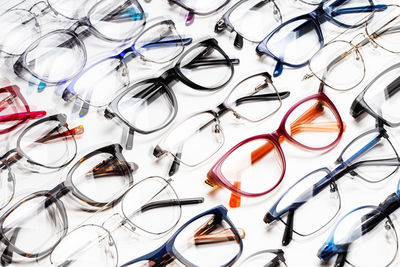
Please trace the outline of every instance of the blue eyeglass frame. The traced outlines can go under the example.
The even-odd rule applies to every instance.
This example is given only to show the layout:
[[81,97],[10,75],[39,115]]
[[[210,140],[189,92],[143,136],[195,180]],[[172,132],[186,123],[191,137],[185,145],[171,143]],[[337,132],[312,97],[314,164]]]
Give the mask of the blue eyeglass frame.
[[366,234],[372,230],[381,222],[386,218],[394,229],[396,235],[397,237],[397,232],[389,216],[398,209],[400,208],[400,181],[399,179],[396,192],[391,194],[381,203],[377,206],[373,205],[367,205],[361,206],[352,210],[345,215],[337,222],[326,241],[324,243],[319,250],[317,255],[322,261],[327,261],[337,254],[338,255],[335,266],[343,266],[346,261],[346,255],[350,244],[342,245],[335,244],[334,237],[337,229],[341,222],[352,213],[360,210],[366,208],[372,209],[373,210],[364,215],[367,218],[373,218],[361,224],[362,235]]
[[268,48],[268,43],[274,34],[287,25],[300,20],[305,20],[307,21],[295,28],[300,31],[300,28],[313,27],[310,29],[306,29],[306,33],[315,29],[317,34],[320,46],[320,50],[324,45],[324,39],[321,27],[320,25],[326,21],[328,21],[339,27],[347,28],[356,28],[362,26],[365,22],[353,25],[345,24],[335,19],[334,17],[341,14],[358,13],[364,13],[378,11],[383,11],[387,9],[387,4],[382,4],[374,5],[373,0],[367,0],[370,4],[370,6],[364,6],[340,9],[335,11],[333,9],[352,0],[337,0],[324,9],[324,5],[328,0],[323,0],[316,9],[307,14],[301,15],[291,19],[283,23],[266,36],[258,45],[256,49],[257,54],[260,56],[265,54],[271,57],[277,62],[273,75],[275,77],[280,76],[283,70],[283,65],[294,68],[298,68],[308,64],[309,59],[302,63],[298,64],[294,64],[287,62],[282,58],[275,56]]
[[[264,217],[264,222],[269,224],[277,220],[283,221],[281,217],[286,214],[288,214],[288,222],[284,223],[286,227],[282,242],[284,246],[289,244],[292,238],[293,228],[293,218],[294,212],[311,198],[318,194],[328,186],[333,187],[334,190],[338,190],[335,182],[345,175],[349,173],[353,176],[357,176],[364,180],[366,180],[354,170],[361,165],[379,165],[398,166],[395,170],[378,182],[386,179],[395,173],[400,168],[400,158],[383,126],[378,123],[377,129],[370,130],[360,135],[351,141],[344,149],[336,161],[339,165],[334,169],[332,171],[325,167],[313,171],[302,178],[290,187],[287,190],[274,204]],[[303,196],[277,213],[277,207],[283,198],[296,186],[311,175],[318,172],[325,172],[327,176],[325,176],[315,184],[312,190],[312,194],[301,195]],[[386,139],[392,147],[397,157],[391,158],[368,160],[354,162],[358,158],[367,152],[383,139]],[[345,161],[343,159],[343,155],[351,145],[361,138],[377,131],[376,137],[374,138],[363,147]],[[333,218],[339,213],[337,212]]]
[[120,266],[125,267],[137,262],[149,260],[155,262],[157,266],[166,266],[165,259],[177,259],[183,263],[187,266],[195,266],[181,255],[174,247],[174,243],[178,235],[190,224],[198,219],[207,215],[215,215],[219,216],[228,223],[236,237],[239,242],[240,249],[237,255],[233,258],[227,263],[222,266],[231,266],[239,258],[242,253],[243,249],[243,243],[237,229],[231,221],[227,215],[227,210],[223,205],[219,205],[198,215],[194,217],[183,225],[176,231],[174,235],[169,238],[163,245],[154,251],[132,260]]

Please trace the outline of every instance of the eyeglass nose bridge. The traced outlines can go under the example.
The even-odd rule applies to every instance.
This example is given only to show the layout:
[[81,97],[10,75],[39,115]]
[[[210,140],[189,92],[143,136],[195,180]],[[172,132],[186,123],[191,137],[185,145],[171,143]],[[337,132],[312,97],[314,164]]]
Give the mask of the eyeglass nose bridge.
[[359,33],[353,37],[350,41],[349,43],[358,50],[358,48],[362,47],[363,46],[367,43],[370,42],[370,38],[364,33]]
[[115,213],[108,218],[102,223],[102,227],[103,227],[111,232],[112,232],[121,226],[133,233],[136,231],[136,227],[130,220],[123,216],[119,213]]

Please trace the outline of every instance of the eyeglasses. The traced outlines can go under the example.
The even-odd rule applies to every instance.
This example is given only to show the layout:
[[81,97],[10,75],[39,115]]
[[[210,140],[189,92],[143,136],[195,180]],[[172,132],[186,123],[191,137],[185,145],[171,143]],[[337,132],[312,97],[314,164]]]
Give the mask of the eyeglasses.
[[280,144],[284,139],[288,139],[292,143],[308,150],[322,150],[327,149],[335,145],[340,139],[344,130],[344,124],[336,108],[332,102],[323,92],[323,84],[321,84],[319,92],[300,101],[290,108],[283,118],[277,130],[270,134],[265,134],[254,136],[242,141],[233,147],[220,158],[214,165],[207,174],[207,178],[205,182],[212,187],[220,186],[232,191],[231,198],[229,203],[231,207],[240,207],[241,196],[252,197],[256,197],[264,195],[275,189],[280,183],[285,175],[286,167],[286,161]]
[[247,267],[245,266],[254,267],[264,266],[277,267],[287,267],[286,262],[284,255],[284,251],[281,249],[268,249],[270,250],[265,250],[259,251],[251,255],[242,261],[239,265],[241,267]]
[[194,114],[185,119],[167,133],[160,143],[153,151],[153,155],[158,158],[167,155],[173,156],[174,160],[169,172],[170,176],[177,173],[180,163],[190,167],[193,167],[205,162],[215,154],[223,145],[225,139],[222,126],[219,119],[227,113],[232,112],[236,118],[245,120],[251,122],[259,122],[267,118],[279,110],[282,104],[282,99],[288,98],[291,92],[278,92],[272,82],[270,74],[266,72],[262,72],[250,76],[242,80],[235,86],[222,103],[213,109]]
[[[264,218],[264,222],[269,224],[277,220],[281,221],[286,225],[281,244],[288,245],[292,239],[293,232],[301,236],[308,236],[318,232],[330,224],[339,213],[341,206],[341,197],[336,182],[342,177],[347,174],[357,177],[369,183],[377,183],[385,180],[396,172],[400,166],[400,158],[391,141],[388,134],[381,124],[377,128],[366,132],[362,134],[349,143],[342,152],[336,161],[338,164],[334,169],[322,168],[316,170],[306,175],[289,188],[274,204]],[[282,220],[284,215],[288,216],[286,222]]]
[[245,231],[237,229],[228,217],[226,208],[222,206],[218,206],[196,216],[187,222],[177,230],[175,234],[162,246],[154,251],[121,265],[122,267],[129,266],[164,266],[176,259],[186,266],[231,266],[241,255],[243,248],[242,240]]
[[82,125],[72,129],[68,129],[67,118],[65,114],[58,114],[43,118],[31,124],[21,132],[17,139],[17,144],[15,148],[8,151],[0,157],[0,209],[5,207],[13,198],[15,191],[15,175],[11,169],[12,165],[24,159],[27,161],[28,165],[45,168],[53,170],[60,169],[66,166],[75,158],[77,151],[77,146],[75,136],[82,134],[84,130]]
[[[62,84],[78,75],[83,69],[87,61],[87,56],[85,44],[81,41],[92,34],[98,38],[109,41],[119,42],[129,40],[135,37],[144,26],[146,19],[145,13],[139,3],[135,0],[120,0],[116,2],[113,0],[102,0],[93,5],[85,18],[81,18],[68,29],[52,31],[38,39],[29,46],[14,64],[14,72],[20,77],[28,81],[32,81],[31,76],[36,78],[47,84],[53,85]],[[80,26],[85,26],[89,28],[77,34],[76,31]]]
[[[143,232],[152,236],[157,236],[162,235],[170,231],[176,226],[180,219],[182,211],[182,206],[198,204],[203,202],[204,198],[195,198],[179,199],[175,191],[170,182],[161,177],[153,176],[144,179],[134,185],[124,192],[119,207],[119,212],[115,213],[100,225],[94,224],[85,224],[80,226],[68,234],[57,246],[52,252],[50,256],[50,260],[53,266],[63,266],[66,264],[80,266],[118,266],[119,258],[118,248],[112,234],[116,230],[122,227],[130,233]],[[93,257],[94,254],[98,256]]]
[[66,235],[68,230],[68,218],[63,202],[59,199],[71,192],[73,198],[84,211],[99,210],[107,204],[111,206],[119,202],[121,198],[114,199],[115,195],[134,183],[132,174],[137,168],[136,164],[127,162],[122,154],[122,146],[115,144],[100,148],[86,155],[73,165],[67,175],[66,180],[50,190],[44,190],[33,193],[24,198],[6,211],[0,218],[0,240],[6,246],[2,259],[11,262],[14,253],[27,259],[37,259],[49,254]]
[[81,117],[87,114],[89,106],[102,107],[110,103],[115,96],[124,88],[128,87],[130,83],[129,71],[126,63],[130,61],[133,57],[139,56],[141,60],[161,64],[171,61],[180,55],[183,51],[185,46],[191,43],[192,38],[182,38],[176,30],[174,22],[170,20],[164,20],[149,27],[139,35],[130,47],[115,55],[103,59],[93,64],[85,69],[69,83],[62,96],[64,100],[69,100],[73,97],[79,98],[83,103],[81,110],[79,114]]
[[[177,5],[182,8],[188,11],[188,13],[186,16],[186,24],[187,26],[192,24],[196,15],[205,16],[210,15],[218,11],[227,5],[230,1],[231,0],[207,0],[195,1],[173,0],[168,0],[169,5]],[[147,2],[151,2],[151,0],[144,0]]]
[[177,103],[175,95],[170,87],[178,81],[182,82],[186,85],[194,89],[204,91],[212,91],[220,88],[227,84],[232,78],[234,71],[233,64],[239,64],[239,59],[230,59],[218,45],[217,41],[212,38],[198,43],[193,46],[183,54],[174,67],[166,71],[159,78],[148,79],[133,85],[116,97],[109,105],[105,111],[105,117],[109,119],[116,117],[129,128],[129,133],[127,143],[127,149],[132,149],[133,137],[134,132],[138,132],[142,134],[149,134],[161,130],[170,124],[175,117],[177,112]]
[[[398,185],[397,192],[390,195],[379,206],[367,205],[359,207],[351,211],[340,219],[333,229],[327,240],[318,251],[318,256],[321,260],[326,261],[337,255],[335,266],[343,266],[346,262],[352,266],[390,266],[394,263],[398,253],[398,234],[393,222],[395,217],[391,214],[400,207],[400,191]],[[384,251],[384,253],[377,252]]]
[[41,36],[42,30],[40,16],[51,12],[55,15],[59,14],[64,17],[69,17],[72,19],[78,19],[82,16],[77,15],[81,9],[76,6],[72,7],[70,2],[70,7],[67,9],[64,1],[48,0],[50,1],[39,1],[31,5],[28,3],[27,8],[23,3],[28,1],[22,1],[16,4],[12,7],[8,9],[0,15],[0,24],[4,26],[0,30],[0,38],[1,42],[0,47],[0,51],[8,55],[15,56],[21,55],[31,43]]
[[228,32],[236,32],[236,36],[234,42],[234,46],[240,49],[243,47],[243,38],[251,42],[256,43],[261,42],[266,35],[282,23],[282,16],[279,8],[274,0],[241,0],[230,8],[215,25],[215,32],[220,33],[226,29]]
[[20,88],[16,85],[12,85],[6,87],[0,88],[0,134],[5,134],[10,132],[27,122],[31,119],[37,119],[42,117],[46,115],[46,111],[31,111],[29,106],[27,102],[21,93]]
[[387,6],[383,4],[375,5],[372,0],[355,0],[351,1],[323,0],[314,11],[291,19],[283,23],[266,36],[257,46],[256,51],[259,55],[266,54],[278,62],[273,73],[274,77],[279,76],[282,72],[284,64],[290,67],[300,67],[306,65],[308,61],[324,44],[324,39],[321,28],[323,22],[328,21],[340,27],[348,28],[361,27],[370,17],[362,14],[386,10]]
[[[355,36],[351,42],[340,40],[335,40],[327,44],[312,57],[308,63],[311,74],[307,74],[303,79],[307,79],[313,76],[324,82],[327,86],[340,91],[352,89],[361,83],[365,76],[366,68],[363,57],[360,49],[368,44],[372,44],[375,48],[380,47],[389,52],[399,54],[400,50],[396,41],[396,36],[400,27],[400,6],[392,6],[390,5],[385,13],[389,12],[389,7],[396,9],[389,14],[396,13],[394,17],[386,15],[386,20],[371,23],[368,19],[365,25],[365,34],[359,34]],[[370,17],[378,15],[373,12]]]
[[392,127],[396,127],[400,125],[400,117],[397,111],[397,105],[400,94],[397,94],[400,88],[400,64],[395,64],[383,71],[370,82],[356,98],[352,103],[350,113],[355,119],[365,112],[380,120],[387,125]]

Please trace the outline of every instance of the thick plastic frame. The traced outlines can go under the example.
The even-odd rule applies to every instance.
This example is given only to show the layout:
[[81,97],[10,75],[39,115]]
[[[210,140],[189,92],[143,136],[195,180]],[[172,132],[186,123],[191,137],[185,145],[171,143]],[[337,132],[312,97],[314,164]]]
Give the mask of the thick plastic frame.
[[[234,68],[233,64],[239,64],[239,59],[230,59],[226,53],[219,47],[217,40],[210,38],[196,44],[184,52],[173,68],[166,70],[162,75],[157,78],[147,79],[132,85],[124,91],[119,94],[108,106],[104,112],[104,116],[109,119],[116,117],[126,125],[129,129],[129,135],[128,139],[133,139],[134,131],[143,134],[150,134],[158,131],[168,126],[173,121],[176,116],[178,107],[176,96],[170,86],[174,85],[179,80],[189,87],[196,90],[205,91],[214,91],[226,85],[232,78],[234,74]],[[157,90],[164,90],[170,100],[173,110],[169,119],[162,125],[157,128],[149,130],[143,130],[130,123],[119,111],[118,106],[121,99],[131,91],[144,84],[149,84],[151,85],[138,93],[138,97],[146,96],[153,93]],[[224,58],[220,60],[207,60],[205,61],[199,60],[192,65],[194,66],[221,64],[225,64],[231,69],[231,75],[224,83],[214,87],[205,87],[197,84],[188,79],[180,70],[182,62],[186,55],[201,46],[203,46],[207,49],[214,49],[220,53]],[[133,144],[129,141],[126,149],[131,149]],[[152,97],[158,97],[154,93]]]
[[[273,58],[277,63],[276,67],[274,71],[274,77],[278,76],[282,73],[282,69],[283,65],[291,67],[296,68],[304,66],[308,63],[310,59],[307,59],[305,62],[297,64],[293,64],[282,59],[273,54],[268,48],[268,43],[274,34],[280,30],[287,25],[300,20],[305,20],[305,22],[298,27],[300,27],[310,22],[313,26],[313,30],[315,30],[320,44],[320,50],[324,45],[324,39],[321,27],[321,24],[326,21],[328,21],[334,24],[339,27],[346,28],[356,28],[364,25],[364,22],[353,25],[348,25],[341,22],[335,19],[332,10],[334,7],[342,4],[345,0],[340,0],[339,3],[334,2],[335,6],[324,7],[324,4],[330,0],[325,0],[320,3],[316,9],[307,14],[301,15],[297,17],[291,19],[283,23],[266,36],[258,45],[256,49],[257,54],[260,56],[264,54],[269,56]],[[357,7],[346,9],[347,12],[356,13],[366,12],[370,12],[378,10],[385,10],[387,6],[383,4],[378,5],[374,5],[373,0],[367,0],[372,5],[363,7]],[[371,17],[367,18],[370,19]]]
[[[323,86],[321,86],[318,93],[305,98],[292,106],[284,116],[277,130],[270,134],[263,134],[250,137],[240,142],[225,153],[213,166],[208,173],[206,183],[216,186],[224,187],[236,194],[248,197],[258,197],[266,194],[272,191],[281,183],[286,171],[286,162],[284,154],[280,144],[281,137],[283,137],[292,143],[307,150],[325,150],[335,145],[340,139],[344,130],[344,124],[337,109],[333,103],[323,91]],[[224,162],[235,150],[249,142],[260,139],[264,139],[270,142],[276,150],[280,159],[282,166],[282,172],[276,184],[264,192],[256,193],[251,193],[243,191],[233,186],[224,176],[221,169]],[[331,143],[322,147],[311,147],[303,144],[295,140],[286,130],[286,122],[292,112],[299,106],[311,100],[323,101],[335,116],[338,124],[338,134],[335,140]]]
[[[8,133],[14,130],[31,119],[38,118],[42,117],[46,115],[46,111],[31,111],[29,105],[26,100],[23,96],[18,85],[11,85],[0,89],[0,94],[9,93],[13,98],[17,98],[22,104],[25,112],[20,113],[8,114],[5,116],[0,115],[0,123],[4,121],[18,120],[15,124],[7,128],[0,130],[0,135]],[[9,104],[12,105],[14,104]]]
[[222,266],[231,266],[240,256],[243,250],[243,243],[237,229],[231,221],[227,215],[227,210],[224,206],[220,205],[194,217],[188,221],[177,230],[166,242],[166,243],[159,248],[147,254],[132,260],[120,266],[125,267],[137,262],[149,260],[154,262],[158,265],[162,266],[166,266],[167,262],[172,259],[176,259],[183,263],[184,265],[189,266],[195,266],[195,265],[183,257],[175,248],[174,243],[177,237],[188,225],[202,217],[209,215],[213,215],[218,216],[227,223],[235,236],[235,239],[238,243],[240,247],[238,254],[225,264]]
[[[68,231],[68,218],[66,210],[63,203],[60,199],[63,196],[71,192],[74,197],[86,204],[96,208],[101,208],[105,206],[111,207],[120,201],[123,196],[120,196],[112,201],[107,203],[97,202],[87,197],[76,188],[72,181],[72,176],[75,170],[86,160],[98,154],[105,153],[113,155],[118,161],[122,170],[127,175],[125,176],[128,180],[129,186],[133,184],[132,168],[127,162],[122,154],[122,147],[118,144],[113,144],[98,149],[88,154],[75,163],[69,171],[64,182],[61,183],[50,190],[46,190],[38,191],[27,196],[11,207],[0,217],[0,241],[7,246],[7,250],[11,251],[11,256],[7,256],[3,251],[2,257],[11,257],[13,252],[27,258],[40,258],[49,254],[66,235]],[[56,243],[50,248],[39,253],[30,254],[23,251],[16,247],[7,237],[3,227],[3,223],[14,210],[28,201],[40,197],[46,197],[46,200],[44,204],[45,208],[53,204],[55,204],[61,215],[64,230],[60,233],[60,237]],[[11,258],[6,259],[11,261]]]
[[[164,20],[150,26],[140,33],[140,34],[135,40],[132,45],[120,52],[121,53],[100,60],[89,66],[83,70],[71,81],[62,94],[62,98],[66,101],[70,100],[73,96],[78,98],[82,101],[88,105],[100,108],[105,105],[94,105],[88,101],[75,91],[74,87],[81,77],[92,68],[105,61],[111,59],[119,59],[121,67],[125,70],[128,70],[128,67],[126,63],[128,56],[131,57],[139,56],[141,60],[156,63],[166,63],[173,60],[183,53],[185,45],[191,44],[192,38],[183,38],[179,35],[174,40],[157,43],[152,43],[148,44],[149,46],[153,45],[162,46],[169,43],[182,43],[182,47],[181,51],[177,54],[170,60],[163,62],[159,62],[153,61],[147,58],[143,55],[138,52],[136,48],[137,41],[146,33],[150,30],[154,28],[164,24],[174,28],[176,32],[175,23],[171,20]],[[129,77],[129,71],[126,71],[127,79],[128,83],[124,88],[129,87],[130,78]]]
[[[99,1],[90,8],[86,17],[77,20],[70,28],[57,30],[52,31],[42,36],[30,45],[14,64],[13,67],[15,74],[22,78],[26,77],[22,72],[26,71],[39,80],[44,82],[49,85],[60,85],[73,78],[83,70],[87,62],[87,53],[85,44],[83,43],[83,39],[87,38],[91,34],[100,39],[112,42],[124,42],[132,39],[142,30],[146,23],[146,15],[140,3],[136,0],[126,0],[131,2],[137,7],[140,14],[138,14],[143,21],[141,27],[137,28],[135,33],[121,40],[108,37],[99,32],[92,24],[89,19],[92,12],[96,9],[98,5],[101,5],[103,1]],[[37,47],[41,41],[50,36],[58,35],[69,35],[71,38],[59,46],[67,45],[70,40],[74,40],[76,42],[83,54],[83,63],[77,72],[71,75],[71,77],[66,77],[58,81],[52,81],[48,80],[44,77],[41,77],[28,67],[29,65],[27,61],[27,56],[29,52]],[[89,28],[77,34],[76,32],[77,28],[84,26]]]
[[[376,119],[380,121],[390,127],[396,127],[400,126],[400,122],[394,123],[388,121],[380,115],[373,110],[366,102],[364,98],[365,95],[368,90],[376,81],[387,73],[400,67],[400,63],[396,63],[386,69],[380,73],[373,79],[370,82],[355,99],[352,104],[350,108],[350,113],[352,117],[357,119],[359,116],[366,112]],[[399,92],[400,87],[398,84],[400,78],[396,78],[391,84],[395,85],[397,86],[393,87],[394,91],[390,91],[385,95],[390,96]],[[381,89],[385,90],[388,88],[383,88]]]

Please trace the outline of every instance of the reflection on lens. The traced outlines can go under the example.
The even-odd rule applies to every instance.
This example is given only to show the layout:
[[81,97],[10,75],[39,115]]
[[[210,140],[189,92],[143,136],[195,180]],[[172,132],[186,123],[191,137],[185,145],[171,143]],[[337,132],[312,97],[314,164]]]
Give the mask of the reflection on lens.
[[270,38],[267,43],[268,50],[276,57],[287,63],[298,65],[304,64],[306,62],[319,50],[321,46],[314,23],[310,20],[300,19],[279,28]]
[[104,106],[113,100],[118,93],[129,85],[129,74],[126,66],[124,62],[117,58],[111,57],[93,64],[74,80],[69,87],[71,92],[77,96],[83,101],[93,106],[100,107]]
[[283,161],[277,148],[269,139],[259,138],[245,143],[232,152],[221,165],[221,171],[225,179],[235,188],[249,194],[262,194],[272,189],[279,184],[283,170]]
[[61,126],[59,120],[47,120],[30,128],[19,137],[19,147],[26,157],[36,164],[51,168],[59,168],[70,162],[75,157],[77,148],[74,137],[70,135],[69,129],[64,126]]
[[135,43],[135,48],[138,53],[142,57],[146,60],[158,63],[165,63],[171,61],[183,52],[184,48],[183,40],[177,31],[174,25],[168,21],[165,21],[150,29],[144,32]]
[[[15,210],[8,211],[10,214],[4,219],[1,230],[7,240],[18,254],[24,255],[25,253],[32,254],[37,254],[44,253],[56,245],[63,236],[65,227],[66,227],[65,214],[55,202],[51,201],[49,197],[43,196],[38,196],[26,200],[19,203]],[[30,255],[34,257],[36,255]]]
[[98,1],[96,0],[87,0],[83,2],[79,0],[65,0],[61,1],[57,0],[47,0],[47,1],[51,8],[57,12],[59,14],[70,19],[76,19],[76,20],[84,17],[92,6]]
[[364,100],[366,103],[372,110],[374,112],[390,123],[394,123],[395,124],[400,123],[400,113],[396,112],[398,109],[398,105],[400,97],[400,93],[398,93],[400,86],[400,69],[396,64],[383,72],[375,79],[368,85],[364,95]]
[[223,132],[220,125],[213,114],[208,112],[204,112],[202,113],[196,114],[184,120],[172,130],[162,144],[162,148],[168,151],[174,155],[184,163],[191,166],[197,165],[206,160],[219,150],[223,144],[224,140]]
[[277,111],[281,106],[281,99],[271,81],[266,75],[256,75],[244,80],[237,85],[230,94],[227,99],[227,103],[232,110],[241,117],[251,121],[259,121],[266,118]]
[[104,0],[99,2],[91,8],[88,16],[91,23],[98,33],[99,33],[106,39],[122,41],[132,39],[142,28],[146,20],[146,16],[135,2],[130,0],[126,1]]
[[[381,159],[397,159],[398,156],[393,145],[390,140],[384,137],[379,137],[379,131],[371,131],[367,134],[364,134],[357,138],[342,152],[341,159],[344,161],[353,160],[347,164],[357,164],[357,166],[354,170],[354,172],[368,182],[379,182],[387,178],[396,172],[399,167],[398,161],[393,161],[394,164],[385,164]],[[363,151],[368,147],[369,147],[366,153],[358,154]],[[378,160],[378,162],[368,163],[368,161],[372,161],[374,160]],[[356,159],[354,155],[359,155]],[[360,165],[356,163],[361,162]],[[371,148],[371,143],[373,144]]]
[[[205,266],[223,266],[235,258],[240,252],[240,237],[234,233],[229,224],[219,216],[211,215],[206,215],[194,221],[185,227],[178,235],[175,240],[173,249],[176,251],[175,254],[178,260],[186,265]],[[213,234],[222,234],[219,236],[213,236]]]
[[[338,224],[333,237],[333,241],[336,245],[344,248],[348,246],[346,261],[355,266],[389,266],[395,258],[398,249],[397,244],[398,240],[396,230],[393,224],[390,216],[386,216],[382,213],[375,209],[378,207],[369,206],[354,211],[344,217]],[[377,249],[381,250],[386,252],[384,253],[379,253]]]
[[338,116],[329,105],[323,101],[318,99],[312,99],[305,102],[296,107],[289,115],[286,121],[285,128],[286,130],[294,140],[303,145],[313,148],[324,148],[334,143],[340,135],[340,122]]
[[286,267],[285,259],[282,250],[263,250],[265,251],[260,251],[251,255],[245,259],[243,261],[239,266],[242,267],[260,267],[267,266],[282,267]]
[[3,25],[0,29],[0,51],[12,55],[19,55],[23,53],[30,44],[40,37],[41,30],[35,16],[31,13],[25,10],[19,9],[14,10],[10,10],[0,16],[0,25]]
[[129,172],[126,166],[121,163],[118,158],[108,153],[99,153],[81,162],[79,166],[74,171],[72,175],[72,182],[75,187],[84,197],[89,199],[93,202],[103,203],[107,203],[117,198],[118,194],[120,193],[130,185]]
[[162,128],[169,124],[169,123],[175,116],[176,111],[174,106],[175,102],[172,95],[167,88],[163,84],[157,83],[150,83],[146,82],[146,83],[137,84],[131,87],[127,93],[119,100],[117,108],[124,120],[125,120],[139,130],[146,132],[154,131]]
[[338,90],[347,90],[353,88],[361,83],[365,75],[365,66],[361,55],[358,49],[348,42],[342,41],[336,41],[326,45],[312,57],[309,63],[309,67],[315,76],[331,88]]
[[155,234],[162,234],[172,229],[176,225],[180,218],[181,214],[181,207],[177,196],[174,190],[166,180],[160,177],[149,177],[134,185],[125,195],[122,202],[122,209],[125,216],[133,225],[147,232]]
[[107,230],[102,227],[95,225],[84,225],[68,234],[57,246],[51,254],[50,259],[54,266],[72,266],[76,267],[81,266],[94,266],[113,267],[118,265],[118,257],[117,248],[112,236]]
[[293,230],[298,234],[305,236],[310,235],[322,229],[335,218],[339,211],[341,203],[339,192],[334,182],[330,181],[330,176],[327,169],[322,169],[311,173],[301,179],[287,191],[279,202],[276,208],[276,212],[278,213],[290,210],[291,205],[295,205],[293,221]]
[[[400,53],[400,42],[398,37],[399,35],[398,29],[400,25],[400,19],[398,15],[400,10],[396,10],[392,13],[393,17],[392,18],[389,14],[389,18],[384,19],[376,20],[372,23],[367,23],[366,27],[366,31],[368,35],[372,38],[372,41],[384,49],[390,52],[395,53]],[[378,14],[374,14],[374,16],[378,16]],[[397,6],[396,9],[400,9]]]
[[[229,60],[217,50],[202,43],[201,45],[193,49],[186,53],[179,63],[179,69],[186,78],[192,82],[200,86],[211,89],[219,88],[224,85],[229,81],[233,74]],[[207,80],[203,78],[207,76]]]
[[274,1],[254,0],[249,0],[236,7],[229,16],[229,20],[232,24],[235,30],[246,39],[253,42],[259,42],[269,33],[279,25],[282,21],[281,15],[279,9]]
[[86,53],[82,44],[75,35],[65,31],[55,31],[46,35],[42,38],[35,42],[27,49],[25,58],[26,68],[37,77],[46,82],[59,83],[57,82],[68,80],[74,77],[81,71],[85,64],[86,58]]

